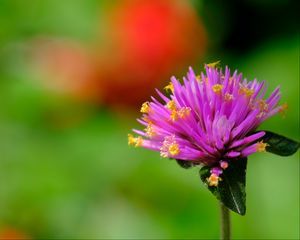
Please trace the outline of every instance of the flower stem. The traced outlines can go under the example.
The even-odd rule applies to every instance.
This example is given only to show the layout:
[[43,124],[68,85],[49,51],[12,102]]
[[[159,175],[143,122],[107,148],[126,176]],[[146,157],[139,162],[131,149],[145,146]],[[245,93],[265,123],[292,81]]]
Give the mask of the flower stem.
[[220,203],[221,215],[221,240],[229,240],[230,238],[230,214],[229,210],[224,204]]

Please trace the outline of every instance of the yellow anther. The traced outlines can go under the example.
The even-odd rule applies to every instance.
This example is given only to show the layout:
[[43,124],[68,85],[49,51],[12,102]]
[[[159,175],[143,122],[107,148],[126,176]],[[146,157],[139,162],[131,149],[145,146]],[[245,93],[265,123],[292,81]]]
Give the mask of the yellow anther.
[[173,121],[179,120],[177,119],[179,118],[183,119],[189,116],[191,111],[191,108],[189,107],[183,107],[178,110],[172,110],[170,115],[170,119]]
[[150,124],[151,123],[153,122],[149,119],[149,117],[145,115],[142,117],[142,120]]
[[223,86],[222,84],[216,84],[212,86],[213,93],[214,91],[216,94],[220,94],[222,92]]
[[140,111],[142,113],[148,113],[150,109],[149,102],[144,102],[146,103],[143,103],[141,108]]
[[143,145],[143,140],[141,136],[140,136],[136,138],[136,142],[135,147],[139,147]]
[[180,153],[180,149],[179,146],[176,141],[175,136],[176,135],[166,136],[163,142],[162,147],[160,149],[160,153],[161,157],[165,157],[163,158],[175,156],[179,154]]
[[268,104],[264,101],[266,100],[260,100],[257,102],[257,106],[260,111],[259,115],[258,113],[256,117],[258,118],[262,118],[266,114],[268,109]]
[[171,115],[170,113],[170,118],[172,121],[176,121],[178,118],[178,112],[176,110],[172,110]]
[[212,63],[206,64],[206,66],[210,68],[214,68],[219,65],[221,61],[220,60]]
[[224,97],[224,99],[227,103],[228,102],[232,100],[234,99],[232,98],[234,98],[232,94],[226,93]]
[[179,145],[175,142],[174,142],[170,144],[168,148],[168,153],[169,151],[170,155],[175,156],[179,154],[180,152]]
[[180,118],[184,118],[190,115],[191,109],[192,108],[187,107],[183,107],[178,111],[178,115]]
[[264,112],[268,110],[268,104],[264,101],[266,100],[259,100],[258,103],[258,107],[261,112]]
[[132,134],[128,134],[128,145],[134,145],[136,142],[136,140]]
[[153,128],[152,124],[149,124],[145,130],[147,136],[151,138],[152,137],[156,135],[156,134]]
[[265,143],[262,141],[261,141],[256,144],[256,148],[257,152],[262,152],[266,151],[266,147],[270,145],[266,143]]
[[165,106],[167,109],[172,110],[176,110],[176,104],[174,100],[172,100],[168,102]]
[[214,174],[211,174],[209,178],[207,178],[208,185],[211,186],[216,186],[214,187],[218,186],[219,180],[220,180],[218,176]]
[[167,91],[170,90],[173,94],[174,90],[174,87],[172,82],[169,82],[169,84],[163,88]]
[[284,111],[286,111],[288,109],[288,105],[289,104],[286,103],[282,104],[282,105],[279,111],[279,112]]
[[280,115],[283,117],[287,116],[286,115],[286,111],[288,110],[288,105],[289,104],[286,103],[282,104],[282,105],[279,110]]
[[253,89],[250,89],[246,87],[242,86],[241,86],[239,90],[239,94],[243,94],[247,96],[247,97],[251,97],[253,95],[254,91]]
[[246,95],[247,97],[251,97],[253,95],[254,91],[255,90],[249,89],[246,90]]
[[198,75],[196,76],[196,80],[200,82],[201,84],[202,80],[201,77],[202,76]]
[[135,147],[137,147],[142,146],[143,142],[143,140],[141,136],[140,136],[136,138],[131,134],[128,134],[128,145],[135,145]]

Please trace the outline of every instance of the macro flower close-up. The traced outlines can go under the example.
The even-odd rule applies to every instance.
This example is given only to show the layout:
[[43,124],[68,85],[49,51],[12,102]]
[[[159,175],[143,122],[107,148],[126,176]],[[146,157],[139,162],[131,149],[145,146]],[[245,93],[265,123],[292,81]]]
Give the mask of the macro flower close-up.
[[24,1],[0,0],[0,179],[0,240],[49,239],[221,239],[300,239],[300,170],[299,152],[300,143],[299,32],[298,1],[246,1],[170,0],[30,0]]
[[128,144],[160,152],[162,158],[175,159],[182,168],[189,168],[195,166],[201,166],[199,174],[202,181],[212,193],[220,201],[221,217],[221,239],[230,239],[230,210],[242,215],[246,215],[246,179],[247,157],[252,154],[266,151],[283,156],[290,156],[298,150],[300,143],[269,131],[256,130],[262,123],[278,112],[284,114],[288,104],[278,105],[281,95],[279,86],[270,95],[266,96],[267,87],[265,81],[260,82],[256,79],[249,81],[236,71],[232,73],[227,65],[224,71],[218,67],[220,61],[209,64],[205,64],[205,72],[197,75],[191,67],[182,82],[173,76],[170,83],[164,88],[166,95],[156,89],[159,99],[151,97],[151,101],[143,103],[140,110],[142,117],[137,121],[144,126],[144,130],[132,129],[137,136],[128,133]]
[[129,143],[160,152],[160,156],[184,161],[188,161],[194,165],[202,164],[212,167],[208,182],[209,186],[217,186],[219,177],[226,168],[233,162],[257,152],[263,152],[268,144],[258,140],[265,135],[264,131],[254,131],[261,123],[278,112],[282,112],[284,107],[278,105],[280,98],[280,90],[278,86],[269,97],[265,97],[266,85],[264,81],[260,82],[256,80],[248,81],[238,72],[231,73],[227,66],[224,71],[216,67],[216,63],[205,65],[206,72],[196,75],[191,67],[182,83],[174,77],[165,89],[171,96],[166,96],[157,89],[157,93],[161,97],[160,101],[152,97],[152,101],[143,104],[141,110],[143,117],[137,120],[145,127],[144,131],[134,129],[133,131],[141,136],[135,137],[129,133]]

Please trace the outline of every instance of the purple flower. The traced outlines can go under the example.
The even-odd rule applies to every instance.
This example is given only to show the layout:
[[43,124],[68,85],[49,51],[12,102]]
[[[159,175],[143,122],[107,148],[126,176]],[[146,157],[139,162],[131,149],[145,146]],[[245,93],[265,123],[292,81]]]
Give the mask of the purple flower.
[[215,187],[218,183],[219,175],[226,169],[231,162],[247,156],[256,152],[263,152],[268,144],[258,141],[266,133],[262,131],[256,133],[255,130],[263,121],[282,110],[277,104],[280,99],[280,90],[278,86],[268,98],[264,99],[266,88],[264,81],[260,83],[255,79],[249,82],[236,71],[231,75],[227,66],[224,73],[213,64],[206,64],[206,72],[196,76],[191,67],[181,83],[175,77],[171,77],[171,82],[165,89],[171,92],[169,97],[157,90],[161,102],[152,97],[152,101],[143,104],[141,110],[143,114],[142,118],[137,120],[145,127],[144,131],[134,129],[133,131],[140,136],[135,137],[131,134],[127,135],[129,144],[146,148],[160,152],[161,157],[190,161],[194,164],[204,164],[212,167],[210,184]]

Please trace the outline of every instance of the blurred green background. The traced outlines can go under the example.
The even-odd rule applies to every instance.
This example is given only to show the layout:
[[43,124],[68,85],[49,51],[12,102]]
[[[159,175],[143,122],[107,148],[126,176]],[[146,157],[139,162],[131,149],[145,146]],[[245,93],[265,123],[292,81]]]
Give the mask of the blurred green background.
[[[247,79],[267,80],[269,92],[280,84],[282,92],[282,103],[288,102],[289,107],[285,117],[276,116],[264,123],[261,129],[271,130],[299,141],[299,58],[298,1],[249,1],[169,0],[118,1],[74,0],[0,0],[0,235],[0,239],[39,239],[74,238],[107,239],[217,239],[219,235],[218,202],[205,188],[198,177],[198,169],[186,170],[179,168],[175,162],[160,158],[158,153],[127,147],[127,134],[132,128],[139,127],[135,120],[139,113],[139,105],[153,93],[153,88],[165,85],[171,75],[183,76],[191,64],[198,71],[203,71],[203,63],[221,60],[223,65],[242,71]],[[232,212],[233,239],[299,239],[299,152],[291,157],[282,158],[268,153],[262,153],[251,156],[248,163],[247,182],[247,214],[243,218]]]

